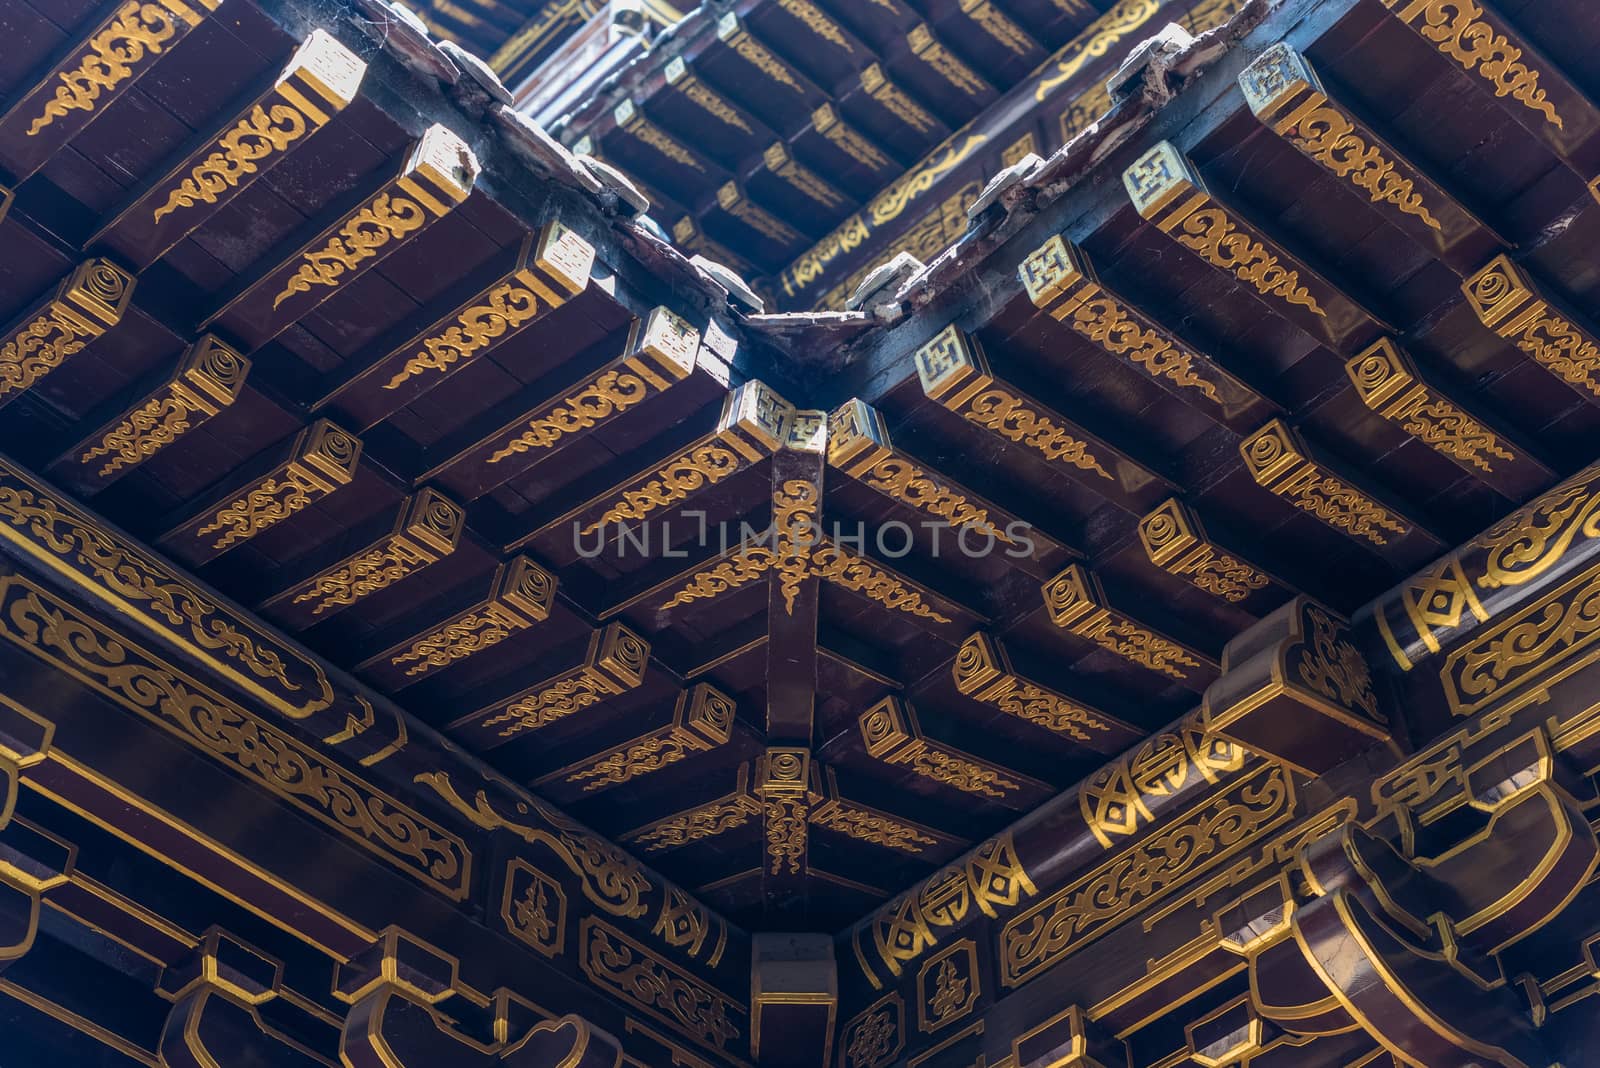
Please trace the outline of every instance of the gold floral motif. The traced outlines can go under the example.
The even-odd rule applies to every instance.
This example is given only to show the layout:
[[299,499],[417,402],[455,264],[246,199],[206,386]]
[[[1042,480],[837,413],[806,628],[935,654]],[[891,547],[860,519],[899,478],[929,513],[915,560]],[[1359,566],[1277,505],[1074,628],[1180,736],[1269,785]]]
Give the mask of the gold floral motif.
[[1291,777],[1281,766],[1268,764],[1230,790],[1112,858],[1007,922],[1000,935],[1001,983],[1012,988],[1029,981],[1119,923],[1138,913],[1169,887],[1214,865],[1294,817],[1295,793]]
[[25,650],[240,773],[302,811],[453,900],[464,900],[470,883],[471,856],[463,842],[371,786],[324,762],[312,751],[163,663],[134,642],[80,615],[63,602],[19,576],[0,576],[0,634]]
[[978,97],[989,88],[976,73],[943,45],[935,39],[926,24],[920,24],[907,35],[912,52],[926,63],[953,87],[969,96]]
[[584,917],[579,926],[583,946],[580,961],[584,974],[601,989],[660,1020],[708,1048],[723,1052],[743,1033],[737,1021],[744,1011],[732,1000],[650,953],[647,949],[595,917]]
[[691,77],[679,83],[677,87],[695,104],[710,115],[726,125],[753,136],[754,131],[741,115],[736,111],[718,94],[696,78]]
[[505,335],[518,329],[541,314],[540,297],[534,290],[518,282],[507,282],[495,286],[487,292],[484,303],[472,305],[461,311],[456,322],[441,333],[421,342],[422,347],[383,388],[390,390],[396,389],[408,380],[429,371],[445,372],[456,363],[470,358]]
[[583,533],[591,533],[604,525],[643,520],[656,511],[684,500],[693,492],[717,483],[741,470],[742,466],[739,455],[718,443],[696,445],[663,465],[636,488],[627,490],[601,517],[585,527]]
[[1326,313],[1300,281],[1297,271],[1283,266],[1263,245],[1239,229],[1219,206],[1209,205],[1193,212],[1183,219],[1176,240],[1216,267],[1229,272],[1264,295],[1274,296],[1289,304],[1304,307],[1316,315],[1325,317]]
[[969,400],[963,415],[967,420],[1036,451],[1053,462],[1062,462],[1109,480],[1113,477],[1089,449],[1088,443],[1072,435],[1045,415],[1030,408],[1019,398],[1001,389],[988,389]]
[[812,573],[811,561],[819,530],[817,510],[821,497],[820,487],[806,480],[792,479],[785,481],[773,497],[773,528],[776,538],[775,565],[778,571],[780,591],[784,599],[786,614],[792,616],[800,587]]
[[807,821],[807,800],[802,796],[769,796],[764,801],[764,821],[766,836],[769,875],[777,875],[786,870],[790,874],[798,875],[802,872],[808,849]]
[[845,1029],[842,1043],[843,1057],[847,1068],[881,1068],[891,1062],[904,1044],[901,1032],[901,1010],[898,995],[891,995],[892,1003],[880,1004],[852,1021]]
[[1388,718],[1380,711],[1367,664],[1361,654],[1328,614],[1318,606],[1310,605],[1306,611],[1313,628],[1306,646],[1301,652],[1298,667],[1300,678],[1307,686],[1344,706],[1359,709],[1375,722],[1387,725]]
[[936,623],[949,624],[953,620],[925,603],[922,593],[912,588],[905,582],[867,560],[833,544],[825,544],[817,548],[811,556],[810,574],[843,589],[860,594],[890,610],[904,613]]
[[291,603],[296,605],[317,602],[311,613],[316,617],[336,607],[348,606],[363,598],[397,583],[436,559],[432,554],[424,552],[404,538],[393,538],[377,548],[365,552],[338,568],[319,576],[294,596]]
[[147,60],[160,55],[181,31],[182,22],[192,22],[193,16],[180,21],[165,4],[130,0],[118,8],[114,20],[88,41],[87,50],[76,68],[61,73],[54,95],[46,104],[41,115],[34,119],[27,132],[30,138],[72,110],[92,111],[103,92],[112,90],[133,75],[135,67]]
[[588,429],[639,404],[650,396],[650,386],[636,374],[608,370],[583,388],[569,396],[545,417],[531,421],[520,435],[490,456],[489,463],[496,464],[510,457],[534,450],[551,448],[564,436]]
[[1084,823],[1103,847],[1111,848],[1114,839],[1129,837],[1156,821],[1152,808],[1186,788],[1198,787],[1201,783],[1214,784],[1243,767],[1246,751],[1223,735],[1207,733],[1193,717],[1172,730],[1157,735],[1132,752],[1102,768],[1080,786],[1078,800]]
[[1191,651],[1171,640],[1093,603],[1082,587],[1082,581],[1075,566],[1053,579],[1044,588],[1044,600],[1055,624],[1095,643],[1118,656],[1181,682],[1190,682],[1194,674],[1205,667]]
[[1339,177],[1347,180],[1367,194],[1372,202],[1390,204],[1402,213],[1414,216],[1436,231],[1442,231],[1441,224],[1425,205],[1412,180],[1397,169],[1396,164],[1384,155],[1383,146],[1369,145],[1349,119],[1324,99],[1324,103],[1308,112],[1298,108],[1292,117],[1297,121],[1282,131],[1286,140]]
[[954,528],[969,528],[1011,545],[1014,539],[993,524],[985,508],[971,502],[907,459],[891,456],[883,459],[858,476],[869,486],[895,499],[947,521]]
[[1515,460],[1515,455],[1501,446],[1499,436],[1441,396],[1422,398],[1408,411],[1398,416],[1405,431],[1442,454],[1468,463],[1482,471],[1490,472],[1494,470],[1484,455],[1508,461]]
[[206,156],[154,211],[153,220],[158,221],[181,208],[193,207],[198,203],[215,204],[223,191],[236,187],[244,176],[256,173],[259,162],[277,152],[285,151],[290,144],[304,136],[309,129],[306,117],[297,108],[285,103],[277,103],[268,108],[258,105],[218,140],[217,149]]
[[233,403],[250,373],[250,361],[208,333],[187,350],[172,381],[123,417],[77,459],[82,464],[109,456],[99,472],[101,479],[142,463],[199,424]]
[[1558,129],[1565,129],[1563,120],[1539,84],[1540,73],[1521,61],[1523,52],[1484,20],[1484,9],[1470,0],[1382,0],[1397,18],[1433,44],[1438,51],[1469,73],[1475,72],[1492,86],[1496,97],[1510,97],[1539,114]]
[[935,968],[935,990],[928,1004],[933,1022],[944,1023],[947,1017],[961,1014],[957,1011],[970,1004],[969,993],[970,987],[969,978],[959,972],[953,959],[945,958]]
[[331,238],[323,248],[306,252],[299,267],[272,301],[274,310],[296,293],[310,292],[313,286],[336,286],[342,277],[363,262],[378,255],[379,251],[392,241],[402,239],[424,227],[428,221],[428,214],[422,206],[410,199],[382,192],[340,227],[338,234]]
[[498,812],[483,789],[477,791],[471,804],[460,796],[447,773],[438,772],[416,775],[414,782],[432,789],[446,804],[481,829],[489,831],[503,830],[530,845],[544,845],[581,881],[585,898],[612,915],[637,920],[649,911],[643,898],[654,886],[637,861],[612,844],[593,835],[576,822],[527,794],[514,803],[517,817],[537,816],[545,827],[519,822]]
[[624,127],[626,131],[642,143],[652,148],[666,158],[680,166],[705,173],[706,169],[694,153],[655,125],[643,119],[638,119]]
[[271,477],[249,490],[246,494],[219,510],[211,520],[196,532],[201,537],[221,533],[211,547],[221,551],[250,538],[311,504],[319,489],[314,479],[300,471],[290,470],[281,477]]
[[501,915],[509,934],[548,957],[558,957],[563,952],[568,908],[565,895],[558,882],[522,859],[512,859],[507,865],[506,876],[502,897]]

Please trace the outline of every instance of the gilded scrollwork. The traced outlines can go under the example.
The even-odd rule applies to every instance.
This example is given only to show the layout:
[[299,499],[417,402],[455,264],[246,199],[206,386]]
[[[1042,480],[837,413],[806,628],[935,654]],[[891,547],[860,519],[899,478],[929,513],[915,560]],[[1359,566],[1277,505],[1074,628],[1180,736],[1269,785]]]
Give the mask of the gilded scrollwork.
[[467,897],[472,857],[462,841],[368,784],[321,760],[316,753],[168,666],[131,641],[76,612],[67,604],[21,577],[4,576],[0,578],[0,635],[57,669],[77,679],[253,781],[295,807],[454,901]]
[[513,280],[494,285],[485,293],[482,302],[469,305],[459,312],[455,321],[441,332],[421,340],[419,348],[383,388],[393,391],[409,380],[431,371],[444,373],[457,363],[471,358],[500,339],[541,315],[545,309],[540,296],[532,287],[519,281]]
[[1115,839],[1132,836],[1155,822],[1153,807],[1187,787],[1217,783],[1243,767],[1246,750],[1220,734],[1208,734],[1197,722],[1187,721],[1176,730],[1158,734],[1131,753],[1103,767],[1082,784],[1077,798],[1085,825],[1104,848],[1111,848]]
[[393,241],[401,240],[422,229],[429,220],[428,212],[415,199],[384,192],[379,194],[369,203],[345,221],[323,247],[305,252],[299,265],[272,301],[274,310],[294,295],[311,291],[313,286],[335,287],[342,277],[373,257]]
[[1385,146],[1369,143],[1350,119],[1337,108],[1325,102],[1307,113],[1297,113],[1297,123],[1283,132],[1289,142],[1337,176],[1348,181],[1375,203],[1389,204],[1402,213],[1413,216],[1435,231],[1442,230],[1440,222],[1429,210],[1411,178],[1406,176],[1385,153]]
[[890,994],[846,1024],[841,1033],[841,1057],[844,1068],[882,1068],[892,1062],[904,1046],[903,1004],[898,994]]
[[938,846],[938,841],[923,833],[914,826],[894,819],[888,816],[835,800],[814,810],[810,818],[812,823],[862,841],[912,855],[921,855],[927,848]]
[[245,494],[219,510],[197,533],[201,536],[218,535],[212,547],[218,550],[226,549],[252,537],[310,505],[316,497],[318,488],[313,478],[299,471],[288,471],[283,476],[269,478],[248,490]]
[[164,203],[154,209],[153,217],[156,222],[177,211],[200,203],[215,204],[222,193],[237,186],[243,177],[256,173],[262,160],[283,151],[313,128],[297,108],[282,102],[264,106],[259,104],[220,137],[215,150],[192,168],[188,176],[171,191]]
[[1575,540],[1600,538],[1600,487],[1594,477],[1563,484],[1548,492],[1522,510],[1492,527],[1472,542],[1470,547],[1483,553],[1481,572],[1476,578],[1476,586],[1490,590],[1528,584],[1547,572],[1568,552]]
[[636,487],[628,489],[596,520],[585,527],[583,533],[590,533],[604,525],[643,520],[653,513],[682,501],[691,494],[709,485],[714,485],[742,469],[743,465],[736,451],[719,443],[708,443],[695,446],[668,461]]
[[1470,0],[1382,0],[1396,17],[1432,44],[1439,52],[1462,68],[1487,82],[1497,97],[1509,97],[1540,115],[1544,120],[1558,129],[1565,129],[1564,121],[1540,84],[1540,72],[1523,61],[1523,52],[1485,20],[1485,9]]
[[520,614],[506,611],[502,606],[491,604],[478,611],[467,614],[419,640],[391,658],[390,663],[397,667],[404,666],[408,677],[420,675],[493,647],[530,625]]
[[1113,478],[1090,449],[1089,444],[1055,423],[1050,417],[1026,404],[1021,398],[1003,389],[991,388],[980,393],[966,402],[962,413],[965,419],[1037,452],[1049,460],[1066,464],[1108,480]]
[[764,799],[763,806],[768,872],[774,876],[786,871],[790,874],[801,874],[808,852],[808,814],[806,797],[802,796],[769,796]]
[[1327,612],[1314,604],[1306,609],[1312,629],[1300,654],[1297,669],[1301,682],[1344,706],[1359,709],[1375,722],[1387,725],[1388,719],[1380,710],[1367,663],[1355,646]]
[[1211,204],[1191,213],[1180,223],[1174,236],[1180,245],[1190,249],[1213,266],[1229,272],[1264,295],[1275,297],[1291,305],[1300,306],[1319,316],[1327,315],[1315,298],[1301,282],[1298,271],[1285,265],[1261,243],[1240,229],[1220,206]]
[[129,0],[117,8],[113,20],[89,39],[86,50],[75,67],[61,73],[54,93],[26,132],[33,137],[72,110],[92,112],[103,93],[114,90],[148,63],[165,51],[198,20],[188,9],[165,3]]
[[1008,544],[1014,541],[1005,531],[995,526],[984,506],[973,502],[909,460],[898,456],[890,456],[880,460],[859,476],[869,486],[893,498],[946,521],[954,528],[968,528],[988,535]]
[[565,436],[589,429],[637,405],[651,395],[651,387],[638,375],[622,371],[607,371],[581,389],[565,398],[557,407],[541,418],[531,421],[520,434],[490,456],[488,463],[493,464],[536,449],[550,449]]
[[586,917],[580,925],[582,945],[580,963],[584,974],[599,987],[711,1049],[723,1051],[744,1034],[739,1022],[745,1011],[725,995],[661,959],[619,931],[595,917]]
[[[614,845],[589,833],[585,828],[529,795],[515,801],[515,817],[503,815],[489,798],[487,790],[479,789],[470,804],[456,789],[447,773],[438,772],[416,775],[415,783],[433,789],[444,802],[479,828],[490,831],[502,830],[530,845],[544,845],[581,881],[585,898],[612,915],[635,920],[648,912],[644,897],[654,886],[638,862]],[[534,815],[542,826],[520,821]]]
[[1091,60],[1106,55],[1129,34],[1139,29],[1160,10],[1163,0],[1120,0],[1111,9],[1097,19],[1065,49],[1054,64],[1054,71],[1040,78],[1035,88],[1035,101],[1041,103],[1058,88],[1069,81]]
[[1136,913],[1171,886],[1207,868],[1294,817],[1295,792],[1289,773],[1279,765],[1265,765],[1253,776],[1138,843],[1009,920],[1001,931],[999,951],[1002,984],[1014,987],[1031,980],[1117,923]]
[[746,826],[755,817],[762,813],[761,803],[740,788],[728,796],[655,822],[630,834],[626,840],[650,853],[667,851]]
[[1121,356],[1146,370],[1152,377],[1165,378],[1181,387],[1194,389],[1215,403],[1222,403],[1215,384],[1197,371],[1197,365],[1203,365],[1201,358],[1184,346],[1137,321],[1118,301],[1102,291],[1096,296],[1084,301],[1072,312],[1069,324],[1075,331],[1113,355]]

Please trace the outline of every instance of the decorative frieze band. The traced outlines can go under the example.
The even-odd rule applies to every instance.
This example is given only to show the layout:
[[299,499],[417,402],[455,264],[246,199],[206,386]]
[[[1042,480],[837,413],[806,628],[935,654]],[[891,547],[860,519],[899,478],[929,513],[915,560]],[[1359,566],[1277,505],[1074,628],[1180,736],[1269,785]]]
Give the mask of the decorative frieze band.
[[253,478],[225,494],[159,539],[193,565],[206,562],[285,520],[354,480],[362,449],[362,441],[325,419],[316,421],[301,432],[290,447],[287,458],[261,477]]
[[205,334],[183,353],[173,378],[80,442],[61,461],[74,485],[89,493],[116,480],[232,405],[242,391],[252,362],[213,335]]
[[1202,691],[1221,672],[1217,663],[1205,655],[1160,633],[1111,607],[1097,577],[1080,564],[1072,564],[1043,586],[1043,598],[1051,620],[1055,625],[1095,644],[1122,659],[1197,692]]
[[523,735],[641,685],[649,664],[650,647],[647,641],[619,623],[612,623],[592,634],[583,661],[575,667],[493,703],[451,723],[449,733],[479,753],[505,744]]
[[0,405],[12,401],[120,322],[131,300],[136,281],[133,276],[109,260],[96,258],[84,261],[54,291],[17,316],[0,336]]
[[923,737],[914,709],[901,699],[889,695],[860,715],[858,723],[866,755],[887,765],[906,767],[915,775],[954,790],[1016,810],[1025,809],[1053,792],[1049,785],[947,746],[932,743]]
[[88,243],[104,241],[139,268],[148,266],[310,138],[357,97],[367,64],[322,29],[310,33],[271,87],[224,123],[219,133],[151,183],[139,197],[121,211]]
[[463,138],[438,123],[428,129],[414,145],[397,175],[275,266],[242,285],[202,326],[222,328],[254,350],[327,300],[332,295],[466,200],[478,175],[479,163]]
[[454,552],[461,536],[466,515],[461,507],[430,487],[410,497],[400,508],[392,531],[309,578],[270,598],[261,608],[278,622],[295,630],[338,614],[363,599],[412,577]]

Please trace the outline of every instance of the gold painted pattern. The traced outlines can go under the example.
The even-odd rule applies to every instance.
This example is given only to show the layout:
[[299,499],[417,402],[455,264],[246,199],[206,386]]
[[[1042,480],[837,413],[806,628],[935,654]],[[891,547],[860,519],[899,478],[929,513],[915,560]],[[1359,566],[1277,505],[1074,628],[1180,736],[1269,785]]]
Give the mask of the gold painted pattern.
[[678,762],[695,752],[707,752],[729,741],[736,710],[733,700],[705,683],[680,694],[671,724],[644,735],[625,745],[576,766],[553,773],[549,778],[559,777],[568,785],[582,784],[585,793],[628,782]]
[[896,455],[880,460],[858,476],[866,485],[915,508],[945,520],[954,528],[968,527],[1011,545],[1014,540],[991,521],[986,508],[974,503],[910,461]]
[[1415,217],[1435,231],[1443,231],[1440,222],[1428,209],[1412,180],[1399,170],[1395,162],[1385,156],[1385,146],[1368,143],[1349,118],[1319,94],[1314,94],[1322,103],[1308,111],[1301,107],[1274,127],[1288,142],[1333,173],[1366,193],[1373,203],[1388,204],[1405,214]]
[[654,512],[682,501],[692,493],[710,485],[714,485],[742,469],[743,465],[738,455],[729,448],[717,443],[708,443],[695,446],[664,464],[638,488],[627,490],[606,511],[601,517],[585,527],[583,533],[590,533],[604,525],[643,520]]
[[1190,718],[1172,731],[1160,733],[1130,753],[1100,769],[1080,786],[1078,801],[1085,824],[1104,848],[1110,849],[1116,839],[1129,837],[1155,822],[1154,808],[1187,787],[1217,783],[1243,767],[1247,752],[1224,735],[1207,733],[1196,719]]
[[567,397],[545,417],[531,421],[523,432],[491,455],[488,462],[493,464],[536,449],[551,449],[562,437],[595,427],[600,423],[624,412],[651,396],[651,386],[637,374],[624,371],[607,371],[581,389]]
[[[862,934],[868,934],[877,956],[893,977],[901,976],[904,966],[915,961],[939,942],[940,929],[960,925],[974,908],[990,919],[999,918],[999,908],[1011,909],[1035,894],[1037,889],[1017,854],[1010,832],[984,842],[964,859],[941,870],[914,889],[879,909],[864,927],[858,927],[852,935],[858,957],[866,970]],[[881,980],[871,970],[866,971],[875,988],[881,988]]]
[[[1106,733],[1112,729],[1112,723],[1102,714],[1062,695],[1014,674],[1002,649],[994,640],[980,632],[969,637],[958,651],[951,665],[951,672],[958,691],[1013,716],[1082,742],[1093,741],[1092,732]],[[1139,732],[1128,728],[1129,735],[1136,736]]]
[[1388,545],[1390,536],[1403,537],[1411,532],[1411,526],[1305,457],[1303,448],[1288,436],[1287,427],[1275,420],[1240,444],[1240,450],[1255,482],[1338,530],[1378,546]]
[[761,803],[743,791],[742,787],[731,795],[656,822],[627,836],[626,840],[649,853],[662,852],[731,831],[747,825],[751,819],[762,812]]
[[998,44],[1017,56],[1027,57],[1036,47],[1031,37],[990,0],[962,0],[961,9],[967,16]]
[[1413,437],[1446,456],[1485,473],[1494,473],[1493,460],[1516,461],[1516,455],[1503,447],[1499,436],[1418,379],[1415,371],[1386,338],[1347,362],[1347,372],[1366,406],[1399,425]]
[[1523,52],[1485,20],[1483,8],[1470,0],[1382,0],[1399,20],[1411,28],[1469,74],[1474,73],[1489,84],[1498,98],[1510,97],[1541,116],[1558,129],[1565,129],[1564,122],[1540,84],[1540,73],[1522,61]]
[[477,731],[496,731],[498,739],[509,739],[527,731],[536,730],[576,712],[637,687],[643,680],[650,654],[648,643],[621,625],[613,624],[593,635],[584,664],[563,675],[531,688],[502,707],[492,706],[486,719],[475,713],[468,718]]
[[478,611],[472,612],[417,641],[404,651],[391,658],[390,663],[396,667],[409,665],[405,673],[407,677],[414,677],[470,656],[499,644],[514,633],[531,625],[527,619],[496,604],[491,604]]
[[740,27],[735,15],[731,12],[724,16],[718,27],[719,34],[723,35],[726,42],[739,56],[776,83],[803,95],[805,90],[786,65]]
[[655,125],[643,119],[637,119],[624,127],[626,132],[679,166],[705,173],[707,169],[692,152],[675,139]]
[[585,917],[580,923],[581,954],[580,963],[584,974],[599,988],[646,1013],[712,1050],[724,1051],[744,1033],[738,1021],[745,1013],[735,1002],[660,958],[616,929],[594,917]]
[[250,361],[209,334],[190,348],[173,380],[107,430],[96,443],[79,455],[79,462],[86,464],[101,458],[106,461],[97,474],[103,478],[139,464],[233,402],[247,377]]
[[889,764],[906,766],[919,776],[970,794],[1003,801],[1024,788],[1018,777],[997,766],[971,759],[929,744],[922,736],[910,707],[890,697],[879,702],[859,716],[858,724],[868,755]]
[[[873,260],[850,274],[826,293],[818,304],[819,308],[842,311],[847,301],[870,272],[902,252],[907,252],[923,262],[931,260],[965,232],[967,224],[967,211],[977,200],[982,190],[982,182],[974,181],[966,184],[910,227],[907,231],[884,248],[881,259]],[[783,278],[787,287],[789,277],[787,272]]]
[[729,591],[741,588],[760,579],[777,566],[779,557],[772,550],[762,546],[755,546],[735,552],[732,556],[696,573],[661,606],[663,611],[704,600],[713,599]]
[[256,173],[262,160],[283,151],[316,127],[296,108],[286,103],[275,103],[270,108],[259,105],[220,137],[216,149],[192,168],[188,176],[171,191],[165,202],[154,209],[153,220],[158,221],[180,209],[192,207],[199,203],[215,204],[223,192],[238,185],[243,177]]
[[1578,390],[1600,399],[1600,344],[1538,296],[1521,270],[1505,255],[1496,258],[1463,283],[1463,289],[1480,321],[1514,344],[1517,349]]
[[913,855],[921,855],[926,848],[938,846],[938,841],[923,833],[915,827],[883,814],[833,799],[816,808],[810,818],[812,823],[862,841]]
[[695,78],[689,78],[677,86],[689,99],[704,111],[724,124],[753,136],[754,131],[741,115],[732,108],[722,97]]
[[[1276,297],[1289,304],[1303,307],[1319,316],[1327,315],[1307,288],[1301,284],[1297,270],[1286,267],[1260,243],[1238,228],[1221,207],[1211,204],[1191,213],[1182,219],[1175,237],[1179,244],[1190,249],[1209,263],[1232,274],[1264,295]],[[1172,232],[1168,223],[1163,223],[1162,228]]]
[[[178,579],[169,569],[93,525],[85,517],[59,502],[0,459],[0,534],[49,566],[64,571],[123,613],[171,634],[174,641],[214,664],[248,689],[294,719],[306,718],[333,705],[333,691],[321,668],[281,646],[247,622],[230,619],[207,597]],[[266,689],[265,683],[275,683],[282,691]]]
[[360,441],[323,421],[304,432],[294,448],[294,458],[275,474],[266,478],[217,511],[195,534],[202,539],[214,534],[219,535],[211,548],[221,551],[247,540],[292,515],[351,480],[362,448]]
[[1593,474],[1586,478],[1561,485],[1543,495],[1525,508],[1492,527],[1471,543],[1471,548],[1485,551],[1481,574],[1476,579],[1476,585],[1486,589],[1498,589],[1530,583],[1554,567],[1580,537],[1585,540],[1600,537],[1600,486]]
[[[177,37],[199,22],[199,18],[186,6],[130,0],[118,7],[112,22],[87,41],[87,50],[76,67],[60,74],[55,92],[29,127],[26,135],[33,137],[72,110],[92,112],[103,93],[111,91],[135,75],[135,71],[164,53]],[[201,1],[201,6],[212,9],[219,0]]]
[[83,616],[41,588],[18,576],[0,576],[0,634],[20,647],[240,773],[277,796],[453,900],[465,900],[470,882],[471,855],[463,842],[375,788],[320,759],[317,754],[163,663],[133,642]]
[[875,172],[889,168],[891,160],[862,134],[841,120],[830,104],[823,104],[817,108],[813,115],[813,126],[816,131],[857,162]]
[[1139,527],[1141,542],[1150,560],[1173,575],[1183,578],[1199,589],[1233,603],[1240,603],[1272,584],[1269,576],[1208,541],[1197,519],[1175,499],[1170,499],[1141,519]]
[[643,898],[654,887],[641,865],[621,849],[589,833],[586,829],[557,810],[526,794],[515,802],[515,817],[536,816],[545,826],[540,828],[507,816],[497,810],[484,789],[477,790],[471,803],[462,798],[446,772],[418,774],[413,782],[431,789],[448,805],[479,828],[488,831],[503,830],[529,844],[547,847],[581,882],[584,897],[609,914],[627,919],[639,919],[649,911]]
[[1035,88],[1035,102],[1042,102],[1058,88],[1070,80],[1090,61],[1106,55],[1129,34],[1140,28],[1160,10],[1163,0],[1121,0],[1094,22],[1059,54],[1052,73],[1041,78]]
[[444,372],[455,363],[471,357],[497,339],[529,322],[542,312],[538,294],[528,287],[514,283],[496,285],[488,292],[484,303],[472,306],[461,312],[456,323],[441,334],[424,340],[421,349],[384,388],[394,390],[408,380],[430,370]]
[[49,300],[25,316],[23,325],[0,345],[0,401],[28,389],[120,321],[135,284],[134,278],[106,259],[91,259],[82,263]]
[[889,609],[940,624],[950,624],[952,620],[926,603],[922,593],[881,567],[866,559],[831,543],[818,546],[811,555],[809,574],[843,589],[859,594]]
[[1245,781],[1115,857],[1007,922],[1000,935],[1001,983],[1014,988],[1034,978],[1117,924],[1136,914],[1164,892],[1222,860],[1254,840],[1293,818],[1297,800],[1290,775],[1278,765],[1266,765]]
[[1295,666],[1301,682],[1343,707],[1361,709],[1372,722],[1387,725],[1388,719],[1380,710],[1367,663],[1355,645],[1344,636],[1347,632],[1325,611],[1314,603],[1305,608],[1311,627]]
[[854,48],[834,21],[808,0],[778,0],[779,6],[785,11],[804,25],[816,36],[847,52],[853,52]]
[[563,953],[567,915],[567,902],[559,883],[521,859],[513,859],[507,866],[506,880],[502,896],[501,916],[509,934],[548,957],[558,957]]
[[1147,669],[1187,684],[1194,684],[1198,677],[1214,670],[1214,666],[1204,661],[1193,651],[1103,606],[1103,597],[1096,579],[1078,565],[1072,565],[1045,584],[1042,591],[1045,604],[1055,625],[1097,644],[1111,653]]
[[335,287],[345,274],[354,270],[363,262],[377,256],[380,250],[395,240],[400,240],[423,228],[429,220],[427,211],[415,200],[385,192],[380,194],[346,221],[321,249],[306,251],[300,264],[273,300],[274,310],[295,294],[309,292],[313,286]]
[[903,1023],[903,1004],[899,995],[892,993],[847,1023],[841,1033],[841,1050],[842,1068],[881,1068],[893,1062],[904,1046]]
[[768,796],[763,803],[764,823],[769,874],[778,875],[785,871],[792,875],[801,875],[808,851],[808,821],[807,804],[804,796]]
[[1003,389],[991,387],[967,401],[963,418],[1037,452],[1049,460],[1066,464],[1109,480],[1113,478],[1090,449],[1089,444],[1053,422],[1050,417],[1029,407],[1022,399]]
[[897,85],[884,76],[878,64],[873,64],[862,73],[862,84],[872,98],[907,127],[919,133],[927,133],[935,127],[937,121]]

